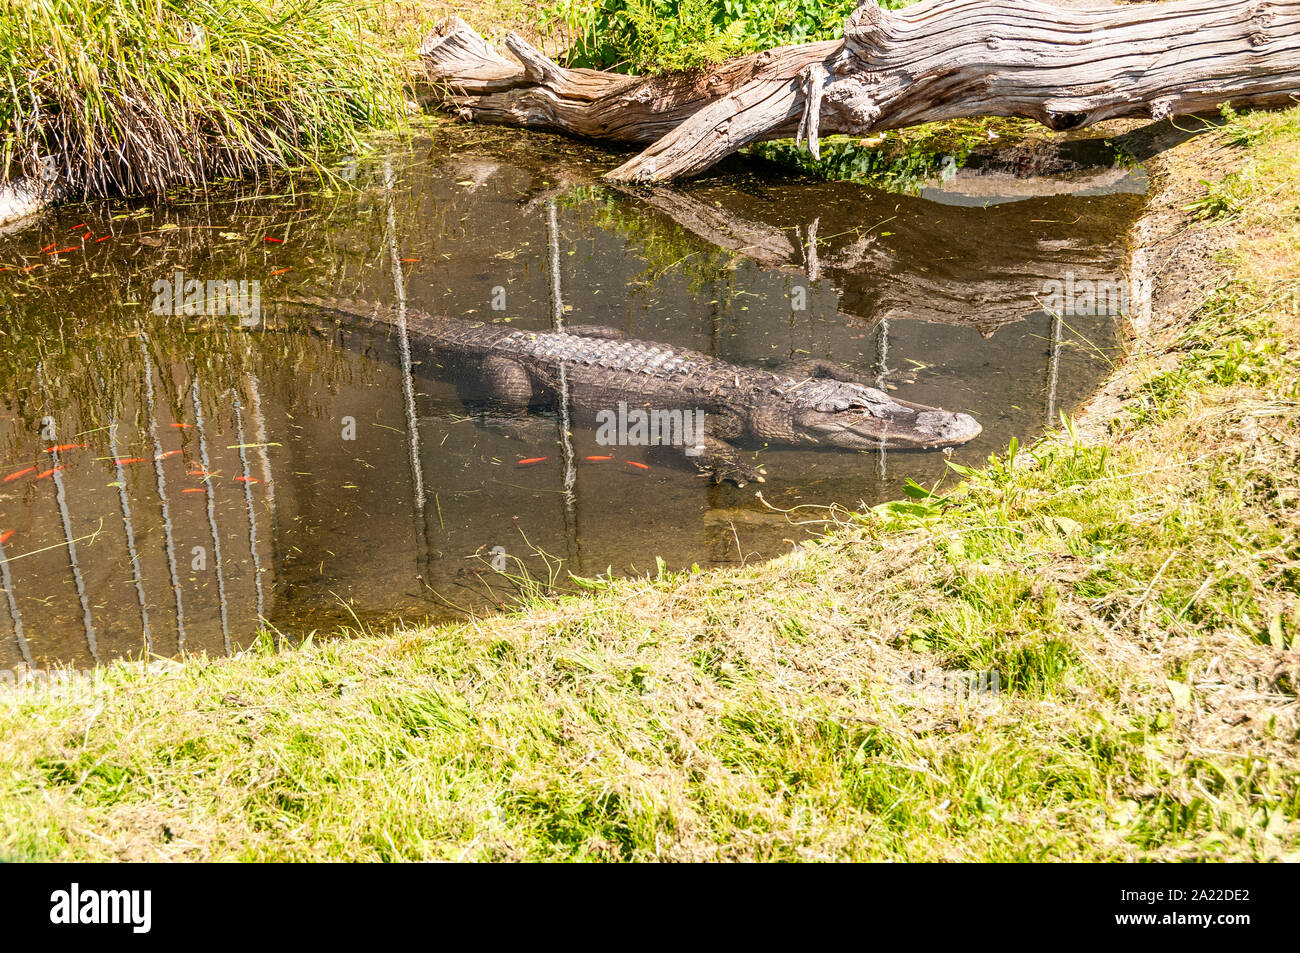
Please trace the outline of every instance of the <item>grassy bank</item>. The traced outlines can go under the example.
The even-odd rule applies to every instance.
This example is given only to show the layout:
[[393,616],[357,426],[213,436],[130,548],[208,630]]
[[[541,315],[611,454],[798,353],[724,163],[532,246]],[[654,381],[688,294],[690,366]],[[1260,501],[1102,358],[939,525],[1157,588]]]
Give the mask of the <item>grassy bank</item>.
[[92,195],[162,190],[174,184],[196,185],[265,168],[311,164],[327,151],[352,146],[359,129],[398,123],[404,115],[401,67],[374,4],[331,0],[29,0],[0,7],[0,77],[7,94],[0,98],[0,182],[51,173],[73,193]]
[[[591,593],[468,625],[316,642],[293,652],[109,669],[95,703],[0,703],[0,854],[7,858],[177,858],[1004,859],[1300,858],[1300,772],[1297,507],[1300,503],[1297,363],[1300,359],[1300,110],[1238,118],[1161,156],[1136,259],[1155,285],[1151,324],[1092,412],[1035,446],[1004,455],[906,503],[842,518],[827,539],[767,565],[624,582],[588,581]],[[946,692],[918,692],[906,682],[919,668],[998,672],[1001,695],[959,702]]]

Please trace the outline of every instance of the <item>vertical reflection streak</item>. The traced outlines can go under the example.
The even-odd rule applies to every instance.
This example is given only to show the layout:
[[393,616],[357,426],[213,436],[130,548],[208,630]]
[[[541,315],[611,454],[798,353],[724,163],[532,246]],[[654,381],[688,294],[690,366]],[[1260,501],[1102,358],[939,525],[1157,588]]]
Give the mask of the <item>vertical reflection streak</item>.
[[118,423],[115,417],[110,417],[109,426],[109,451],[114,461],[115,473],[115,480],[118,486],[119,499],[129,559],[132,567],[133,579],[139,605],[141,619],[142,631],[146,652],[153,653],[153,642],[139,555],[137,550],[128,494],[126,487],[127,476],[118,451],[117,437]]
[[[563,492],[565,532],[570,558],[577,572],[582,572],[577,526],[576,499],[576,455],[572,440],[571,396],[569,391],[566,365],[562,360],[558,365],[558,394],[562,465],[563,469]],[[555,200],[547,201],[547,219],[551,285],[552,328],[562,332],[564,311],[560,267],[560,237]]]
[[430,573],[423,469],[418,420],[416,412],[411,352],[407,320],[407,303],[403,271],[397,247],[397,233],[395,209],[392,194],[395,184],[395,177],[390,160],[384,160],[384,177],[387,212],[386,240],[393,277],[398,314],[399,347],[410,466],[412,477],[414,512],[418,553],[418,571],[421,578],[427,580]]
[[250,410],[256,426],[255,439],[259,446],[259,453],[266,495],[271,518],[270,540],[272,545],[273,563],[273,586],[276,573],[280,571],[281,555],[280,548],[278,511],[268,445],[268,433],[260,396],[260,387],[255,373],[249,371],[243,376],[250,395]]
[[[56,492],[56,500],[64,533],[70,568],[82,613],[83,627],[89,652],[96,663],[100,662],[96,634],[84,581],[79,564],[76,544],[72,528],[65,487],[61,473],[60,455],[58,450],[51,450],[51,474]],[[43,372],[43,365],[38,363],[36,369],[37,379],[43,400],[47,393]],[[58,442],[57,433],[53,433],[54,441]]]
[[150,425],[150,434],[154,448],[154,464],[157,490],[164,532],[164,540],[175,604],[177,629],[177,652],[184,651],[185,634],[182,590],[178,576],[169,503],[163,466],[163,451],[157,423],[152,361],[149,356],[145,338],[142,333],[139,340],[145,368],[146,396],[146,407]]
[[17,603],[7,557],[2,543],[0,543],[0,584],[5,592],[11,619],[17,643],[24,661],[30,667],[35,667],[26,638],[20,611]]
[[232,388],[233,403],[241,468],[249,525],[249,536],[250,552],[253,564],[256,598],[256,608],[259,624],[266,624],[263,586],[261,576],[262,571],[257,542],[256,519],[246,447],[245,431],[243,421],[242,406],[237,388]]
[[[886,386],[886,378],[888,371],[887,362],[889,347],[889,327],[887,318],[882,318],[879,325],[879,333],[877,343],[877,354],[876,385],[878,389],[884,390]],[[877,467],[878,475],[882,490],[887,476],[887,452],[885,439],[883,436],[878,451]]]
[[1052,312],[1052,319],[1050,345],[1047,373],[1046,398],[1046,427],[1050,429],[1056,424],[1056,409],[1060,356],[1062,341],[1063,318],[1060,313]]
[[216,520],[213,486],[210,476],[210,464],[200,397],[198,374],[193,374],[191,378],[191,399],[194,412],[201,464],[204,474],[206,509],[213,549],[213,557],[218,590],[219,609],[225,654],[231,656],[231,645],[228,621],[228,608],[224,577],[224,572],[219,535]]

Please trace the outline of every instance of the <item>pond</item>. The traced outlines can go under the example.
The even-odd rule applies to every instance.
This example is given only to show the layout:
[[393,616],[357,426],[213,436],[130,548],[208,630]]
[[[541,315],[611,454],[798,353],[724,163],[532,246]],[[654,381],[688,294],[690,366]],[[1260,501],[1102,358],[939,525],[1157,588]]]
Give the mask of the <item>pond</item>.
[[[465,400],[456,380],[402,335],[334,324],[286,303],[299,296],[355,298],[529,330],[589,324],[617,327],[627,337],[688,347],[736,364],[774,368],[806,357],[839,360],[903,399],[973,414],[984,431],[951,457],[968,464],[1035,436],[1087,398],[1118,357],[1123,328],[1113,296],[1046,310],[1043,297],[1063,288],[1102,287],[1125,273],[1125,233],[1143,205],[1140,169],[1071,190],[1001,202],[986,185],[963,192],[963,178],[915,196],[805,178],[762,163],[733,163],[716,176],[672,190],[616,191],[599,179],[620,157],[555,137],[479,129],[381,148],[336,169],[343,182],[325,189],[316,177],[221,185],[201,194],[64,207],[0,240],[0,668],[203,651],[220,655],[250,644],[261,627],[289,642],[344,626],[448,618],[513,603],[522,576],[564,588],[569,573],[585,576],[739,564],[780,554],[815,530],[820,507],[869,505],[899,497],[906,482],[952,481],[942,453],[756,447],[745,452],[768,471],[764,485],[714,485],[669,447],[603,446],[589,427],[566,432],[557,414],[535,414],[501,427]],[[182,312],[214,310],[213,289],[250,304],[250,315]],[[186,298],[188,281],[198,281],[206,297]]]

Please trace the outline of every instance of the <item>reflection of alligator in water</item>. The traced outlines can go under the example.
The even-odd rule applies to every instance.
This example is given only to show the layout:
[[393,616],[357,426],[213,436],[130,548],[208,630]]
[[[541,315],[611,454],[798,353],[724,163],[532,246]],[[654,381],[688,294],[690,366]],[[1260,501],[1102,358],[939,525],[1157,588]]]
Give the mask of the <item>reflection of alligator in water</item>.
[[[576,418],[589,420],[602,412],[613,412],[620,402],[661,411],[703,412],[705,433],[684,450],[718,482],[761,480],[762,471],[737,459],[737,445],[746,441],[865,450],[884,448],[938,448],[963,444],[982,430],[972,416],[903,401],[866,385],[853,369],[818,359],[788,366],[779,372],[731,364],[693,350],[653,342],[625,340],[616,328],[579,326],[560,331],[525,331],[502,325],[464,321],[407,310],[407,329],[413,341],[458,359],[478,362],[476,383],[486,397],[514,411],[557,406],[559,395],[567,391]],[[359,301],[300,299],[296,303],[354,322],[396,325],[398,318],[394,310]]]

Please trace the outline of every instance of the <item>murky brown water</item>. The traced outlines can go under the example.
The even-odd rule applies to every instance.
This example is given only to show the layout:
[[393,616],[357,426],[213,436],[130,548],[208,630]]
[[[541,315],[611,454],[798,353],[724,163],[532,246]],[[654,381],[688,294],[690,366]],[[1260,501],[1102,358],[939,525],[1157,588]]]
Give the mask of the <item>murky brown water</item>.
[[[851,363],[912,400],[974,413],[985,432],[953,458],[969,462],[1033,436],[1091,392],[1116,352],[1118,317],[1108,313],[1052,319],[1035,302],[1047,282],[1121,275],[1124,232],[1142,204],[1131,180],[1119,192],[964,205],[784,177],[765,166],[646,196],[604,189],[598,175],[618,158],[550,137],[494,132],[382,152],[343,169],[356,188],[322,193],[315,181],[234,186],[154,208],[137,201],[65,209],[0,240],[0,667],[188,650],[220,653],[249,643],[260,623],[292,640],[351,621],[421,620],[510,602],[516,587],[492,567],[493,548],[536,577],[653,571],[657,556],[673,567],[733,564],[785,551],[803,532],[755,497],[756,487],[709,486],[670,449],[619,447],[609,462],[589,431],[576,431],[570,468],[555,417],[533,417],[507,434],[483,423],[425,363],[406,369],[400,340],[350,331],[316,332],[287,325],[278,301],[302,292],[356,296],[464,317],[548,328],[554,304],[553,252],[566,323],[615,325],[632,337],[685,345],[739,364],[771,365],[812,355]],[[940,454],[767,449],[758,454],[769,474],[762,496],[774,506],[872,503],[899,496],[905,480],[936,481],[946,470]],[[177,273],[200,280],[257,280],[269,331],[240,330],[238,318],[154,315],[155,282]]]

